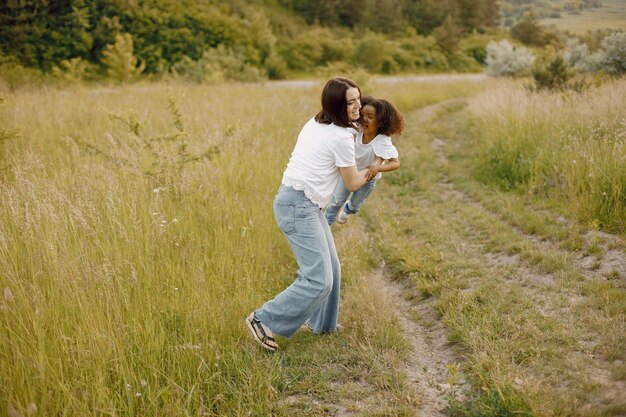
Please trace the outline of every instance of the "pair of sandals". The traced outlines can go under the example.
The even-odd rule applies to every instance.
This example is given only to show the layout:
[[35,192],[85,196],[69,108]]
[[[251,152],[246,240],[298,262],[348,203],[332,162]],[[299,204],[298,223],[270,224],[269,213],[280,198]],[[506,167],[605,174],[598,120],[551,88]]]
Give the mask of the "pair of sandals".
[[274,338],[273,333],[258,320],[255,316],[253,311],[245,320],[245,322],[254,339],[263,347],[268,350],[273,351],[277,351],[279,347]]

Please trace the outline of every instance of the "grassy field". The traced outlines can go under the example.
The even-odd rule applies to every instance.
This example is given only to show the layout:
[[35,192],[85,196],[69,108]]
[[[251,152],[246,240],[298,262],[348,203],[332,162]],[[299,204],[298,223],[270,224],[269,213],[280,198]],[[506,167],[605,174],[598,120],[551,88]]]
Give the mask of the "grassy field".
[[542,25],[549,26],[553,26],[561,30],[566,30],[576,34],[584,34],[589,31],[604,29],[619,29],[626,30],[626,3],[622,0],[602,0],[602,6],[598,8],[586,9],[579,13],[575,14],[563,12],[561,18],[549,18],[540,20]]
[[[409,82],[387,85],[371,83],[365,92],[395,101],[407,116],[408,130],[398,141],[403,167],[385,178],[362,214],[335,232],[343,268],[342,332],[326,337],[300,333],[290,340],[280,339],[280,354],[263,353],[245,332],[243,317],[292,281],[295,265],[288,247],[275,224],[270,205],[301,125],[317,111],[320,87],[139,85],[115,88],[44,89],[2,93],[0,108],[0,317],[0,415],[131,416],[206,416],[417,415],[429,404],[402,367],[413,360],[411,342],[400,325],[394,305],[371,285],[371,271],[383,269],[389,286],[401,283],[420,294],[411,303],[430,303],[449,343],[459,348],[458,363],[469,385],[464,396],[455,394],[453,377],[445,395],[448,415],[608,416],[623,413],[626,300],[624,296],[624,124],[616,108],[624,108],[624,80],[573,97],[524,93],[515,83],[461,81],[435,84]],[[484,177],[490,149],[524,143],[535,156],[563,152],[591,157],[600,170],[579,172],[566,164],[535,171],[508,187],[502,187],[502,176]],[[611,200],[588,207],[597,184],[589,172],[606,174]],[[545,139],[523,142],[530,130]],[[415,326],[434,326],[415,316]],[[524,164],[509,169],[526,172]],[[564,179],[553,187],[552,177]]]

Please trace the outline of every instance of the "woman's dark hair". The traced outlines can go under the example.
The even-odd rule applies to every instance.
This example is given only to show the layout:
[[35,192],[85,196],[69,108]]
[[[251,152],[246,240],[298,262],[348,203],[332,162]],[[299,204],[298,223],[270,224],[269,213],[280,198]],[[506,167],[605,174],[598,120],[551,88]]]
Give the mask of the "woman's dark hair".
[[347,108],[346,91],[350,88],[357,88],[361,94],[360,88],[353,80],[342,77],[336,77],[328,80],[322,92],[321,102],[322,106],[322,110],[315,116],[315,120],[319,123],[326,124],[334,124],[343,127],[352,127],[354,126],[347,113]]
[[387,135],[401,135],[405,126],[404,116],[399,112],[395,106],[385,99],[376,99],[370,96],[364,96],[361,101],[362,108],[369,105],[375,108],[376,112],[376,117],[378,125],[378,132],[376,133]]

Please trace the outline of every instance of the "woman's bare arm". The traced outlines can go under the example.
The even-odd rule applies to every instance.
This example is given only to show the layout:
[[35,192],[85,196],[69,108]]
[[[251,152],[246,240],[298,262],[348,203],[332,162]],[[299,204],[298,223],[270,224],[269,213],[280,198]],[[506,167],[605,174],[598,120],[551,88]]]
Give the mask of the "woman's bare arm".
[[356,191],[366,183],[369,170],[367,169],[360,171],[357,170],[356,165],[348,167],[340,167],[340,171],[344,184],[349,191],[352,192]]

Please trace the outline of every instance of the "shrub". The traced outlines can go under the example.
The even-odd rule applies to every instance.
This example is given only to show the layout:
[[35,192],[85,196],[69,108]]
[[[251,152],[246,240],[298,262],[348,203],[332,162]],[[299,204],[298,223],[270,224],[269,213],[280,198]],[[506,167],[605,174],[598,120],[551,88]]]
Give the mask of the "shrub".
[[394,44],[382,35],[371,32],[367,32],[358,41],[354,50],[353,58],[353,62],[357,65],[362,67],[373,73],[390,73],[395,72],[398,68],[398,64],[393,57],[392,52],[395,48]]
[[28,85],[37,85],[43,83],[45,79],[45,75],[37,69],[25,67],[18,62],[16,58],[12,57],[8,57],[0,54],[0,90],[7,88],[8,89],[16,89],[16,88]]
[[72,83],[82,81],[90,78],[94,72],[93,65],[79,57],[75,57],[68,60],[63,60],[59,65],[54,67],[52,72],[54,76],[66,82]]
[[134,80],[142,73],[145,68],[145,63],[141,62],[138,66],[138,61],[134,54],[134,49],[132,35],[128,33],[117,34],[115,38],[115,44],[109,44],[103,52],[102,62],[107,69],[107,74],[110,78],[119,82],[126,82]]
[[487,46],[492,40],[490,36],[483,34],[474,33],[461,40],[459,44],[459,49],[466,55],[472,58],[482,65],[486,65],[487,51]]
[[244,54],[225,47],[220,45],[216,48],[211,48],[205,51],[200,59],[195,61],[188,57],[184,57],[183,60],[172,66],[172,74],[176,77],[199,83],[220,83],[226,81],[240,81],[244,82],[257,81],[265,78],[260,69],[247,62]]
[[516,76],[521,75],[531,67],[535,60],[534,55],[527,49],[523,47],[514,48],[507,39],[505,39],[497,43],[491,41],[487,46],[486,71],[489,75],[500,76]]
[[626,72],[626,33],[621,32],[617,32],[606,35],[600,43],[600,49],[594,53],[590,53],[590,49],[588,45],[575,38],[568,40],[567,45],[563,53],[563,57],[568,66],[582,72],[592,72],[602,70],[609,74],[614,74],[619,75]]
[[548,89],[552,90],[557,89],[563,89],[567,88],[567,82],[573,74],[568,70],[567,65],[564,59],[561,55],[557,55],[553,60],[546,65],[537,67],[533,71],[533,76],[537,89]]
[[626,33],[622,32],[618,32],[606,37],[602,42],[602,47],[604,51],[604,57],[600,60],[602,68],[608,73],[620,75],[626,73]]

